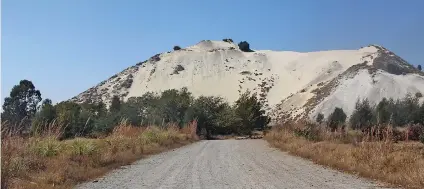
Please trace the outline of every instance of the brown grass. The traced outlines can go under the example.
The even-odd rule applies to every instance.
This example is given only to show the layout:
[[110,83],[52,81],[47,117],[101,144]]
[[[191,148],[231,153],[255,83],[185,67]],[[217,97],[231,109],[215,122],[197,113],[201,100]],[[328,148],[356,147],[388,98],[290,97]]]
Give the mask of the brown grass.
[[417,142],[393,142],[393,133],[391,128],[378,129],[382,132],[372,132],[379,133],[383,137],[363,133],[355,131],[339,131],[334,133],[319,129],[315,133],[318,137],[308,139],[299,135],[291,125],[287,127],[279,127],[275,128],[268,133],[265,138],[271,145],[295,155],[310,159],[317,163],[352,173],[356,173],[362,176],[379,180],[408,188],[424,188],[424,144]]
[[78,183],[90,180],[100,176],[112,169],[120,166],[129,164],[145,156],[187,144],[197,140],[196,131],[197,123],[193,122],[182,129],[172,125],[164,129],[156,127],[135,127],[124,124],[124,123],[115,128],[111,135],[101,139],[76,138],[71,140],[58,140],[58,132],[53,132],[37,136],[26,138],[13,136],[6,133],[2,133],[1,155],[1,188],[70,188]]

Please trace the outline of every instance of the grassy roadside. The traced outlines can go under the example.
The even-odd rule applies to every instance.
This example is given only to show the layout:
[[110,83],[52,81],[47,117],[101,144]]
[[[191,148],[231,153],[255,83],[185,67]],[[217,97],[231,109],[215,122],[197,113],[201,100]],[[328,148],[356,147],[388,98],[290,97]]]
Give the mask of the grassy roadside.
[[197,140],[196,131],[197,124],[195,121],[182,129],[173,126],[163,129],[156,127],[149,127],[145,128],[128,126],[123,124],[115,128],[111,135],[104,138],[98,139],[77,138],[70,140],[59,141],[56,134],[49,134],[42,136],[26,138],[2,135],[1,178],[2,188],[70,188],[78,183],[90,180],[100,176],[112,169],[120,166],[129,164],[136,160],[148,155],[161,152],[165,150],[182,146],[188,144]]
[[377,140],[360,133],[346,132],[338,132],[334,133],[321,130],[315,131],[316,138],[312,141],[310,137],[303,136],[290,126],[288,127],[278,127],[273,129],[266,134],[265,139],[273,146],[280,149],[301,157],[309,159],[319,164],[329,166],[334,168],[352,173],[356,173],[365,177],[376,179],[396,185],[408,188],[424,188],[424,144],[417,142],[393,142],[390,138],[390,132],[383,132],[381,137]]

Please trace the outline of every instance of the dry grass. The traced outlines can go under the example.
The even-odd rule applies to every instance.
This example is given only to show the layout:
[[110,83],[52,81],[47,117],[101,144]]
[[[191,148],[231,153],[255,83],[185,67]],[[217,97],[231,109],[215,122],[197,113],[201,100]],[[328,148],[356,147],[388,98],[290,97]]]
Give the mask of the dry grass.
[[382,136],[365,134],[353,131],[340,131],[332,133],[318,128],[315,134],[319,136],[315,138],[301,137],[291,125],[290,127],[284,127],[275,128],[266,135],[265,139],[274,146],[295,155],[310,159],[317,163],[335,168],[352,173],[356,173],[365,177],[376,179],[396,185],[400,185],[407,188],[424,188],[424,144],[417,142],[393,142],[393,130],[389,128],[382,129],[381,132],[374,131],[373,133],[378,133]]
[[196,135],[197,122],[193,122],[183,129],[179,129],[175,126],[170,126],[166,129],[162,129],[157,127],[134,127],[124,124],[116,127],[111,135],[101,139],[76,138],[71,140],[60,141],[57,136],[58,132],[52,132],[38,136],[34,136],[29,138],[17,137],[3,133],[2,138],[1,150],[2,154],[1,159],[2,163],[1,168],[1,188],[70,188],[76,184],[82,182],[95,178],[104,174],[111,169],[128,164],[147,155],[157,153],[172,148],[178,147],[192,142],[198,139]]

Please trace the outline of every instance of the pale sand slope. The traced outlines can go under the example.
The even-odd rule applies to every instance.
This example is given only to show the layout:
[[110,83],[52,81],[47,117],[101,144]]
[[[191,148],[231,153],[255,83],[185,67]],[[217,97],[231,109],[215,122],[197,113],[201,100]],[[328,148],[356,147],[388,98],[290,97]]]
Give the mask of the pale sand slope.
[[131,189],[145,188],[152,189],[159,188],[192,189],[234,189],[238,188],[291,189],[297,188],[308,189],[359,189],[382,188],[378,183],[323,167],[306,160],[292,156],[275,148],[270,148],[264,140],[214,140],[210,141],[202,141],[168,152],[152,156],[116,170],[94,182],[88,182],[77,186],[77,188],[104,189],[126,188]]
[[[205,95],[212,95],[221,96],[233,103],[238,98],[240,93],[248,89],[263,97],[262,101],[267,105],[267,110],[272,110],[285,98],[285,103],[281,111],[291,112],[293,116],[304,113],[313,118],[318,111],[327,115],[337,106],[343,107],[350,116],[357,98],[367,97],[374,103],[384,97],[402,97],[407,93],[424,92],[424,77],[416,74],[396,75],[381,70],[371,77],[367,71],[359,71],[355,75],[347,77],[339,81],[337,88],[331,88],[331,94],[314,106],[312,110],[306,111],[306,102],[314,96],[313,90],[319,88],[319,84],[326,84],[333,80],[353,66],[362,63],[372,66],[373,61],[381,54],[381,46],[370,46],[354,50],[342,50],[324,51],[304,53],[287,51],[256,50],[255,52],[241,52],[236,44],[220,41],[211,41],[207,40],[181,50],[159,54],[145,62],[141,63],[129,68],[72,99],[78,102],[82,102],[88,99],[109,103],[113,95],[119,95],[125,100],[131,97],[140,96],[147,92],[159,92],[169,89],[177,89],[185,87],[196,96]],[[124,84],[131,78],[129,85]],[[378,81],[373,84],[372,79]],[[181,70],[175,71],[178,66]],[[306,92],[301,92],[303,88]]]

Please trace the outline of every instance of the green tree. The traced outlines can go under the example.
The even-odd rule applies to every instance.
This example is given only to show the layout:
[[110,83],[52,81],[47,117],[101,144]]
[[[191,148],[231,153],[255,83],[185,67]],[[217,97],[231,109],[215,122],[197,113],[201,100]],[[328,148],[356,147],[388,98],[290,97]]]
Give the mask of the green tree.
[[319,113],[316,118],[316,122],[320,124],[321,124],[324,119],[324,115],[321,113]]
[[[422,103],[419,110],[418,111],[417,118],[417,122],[421,124],[422,125],[424,125],[424,103]],[[423,136],[424,138],[424,134],[423,132]]]
[[219,127],[227,127],[227,124],[219,121],[221,114],[224,111],[230,106],[225,102],[223,98],[219,97],[209,96],[201,96],[195,100],[193,104],[187,112],[185,118],[186,122],[191,121],[195,119],[197,120],[198,127],[198,131],[205,129],[207,133],[207,138],[210,138],[212,134],[217,134],[223,130]]
[[342,108],[336,107],[334,111],[329,115],[328,120],[328,126],[332,129],[330,130],[334,131],[340,126],[344,124],[347,117]]
[[119,113],[108,113],[107,115],[99,118],[95,121],[92,133],[93,135],[98,136],[109,134],[114,128],[116,126],[123,120],[122,115]]
[[262,105],[258,99],[257,100],[256,94],[251,94],[250,91],[245,91],[247,92],[243,93],[235,103],[235,108],[234,108],[236,116],[239,117],[239,121],[237,124],[239,125],[236,129],[239,134],[250,134],[255,128],[262,129],[269,123],[270,119],[269,117],[265,115],[265,111],[262,109]]
[[392,98],[389,102],[389,100],[386,99],[388,98],[383,98],[378,104],[376,107],[374,115],[376,117],[375,119],[378,125],[379,124],[385,124],[389,123],[391,115],[392,115],[390,111],[390,101],[394,102]]
[[142,124],[142,113],[140,110],[140,106],[137,104],[133,103],[133,101],[128,101],[124,103],[123,102],[120,112],[117,114],[119,114],[121,118],[127,120],[128,122],[129,123],[133,125],[138,126]]
[[407,116],[406,117],[407,119],[406,124],[413,123],[418,123],[422,115],[419,114],[420,107],[419,100],[417,97],[413,96],[410,94],[409,94],[404,98],[403,103],[403,111],[406,112]]
[[120,111],[121,105],[121,101],[119,97],[120,96],[115,95],[112,97],[111,104],[109,110],[110,112],[114,112],[115,113]]
[[194,99],[191,93],[185,87],[179,90],[173,89],[163,91],[161,95],[155,110],[153,111],[163,118],[156,124],[162,125],[162,123],[175,123],[182,127],[185,123],[185,116],[187,111],[191,105]]
[[159,123],[162,121],[162,117],[158,115],[159,110],[158,105],[159,107],[159,96],[155,93],[149,92],[144,94],[140,97],[132,97],[127,100],[127,104],[129,104],[134,107],[137,114],[137,115],[141,117],[141,120],[139,124],[143,125],[144,124],[148,124],[146,125],[152,124]]
[[84,128],[84,124],[81,124],[80,120],[81,106],[78,104],[73,102],[65,101],[60,103],[55,106],[57,118],[57,121],[60,126],[64,128],[63,138],[68,138],[78,136],[80,135]]
[[95,103],[89,102],[85,102],[81,104],[82,109],[84,109],[90,112],[96,116],[94,117],[102,117],[106,115],[107,114],[107,110],[106,105],[102,102]]
[[418,98],[414,97],[410,94],[407,95],[407,96],[402,99],[398,99],[397,101],[390,104],[391,120],[393,125],[398,126],[404,126],[407,124],[413,123],[417,123],[420,119],[419,111],[420,107],[419,103]]
[[35,89],[35,87],[31,81],[27,80],[20,80],[19,85],[15,85],[12,89],[9,97],[4,98],[4,103],[2,107],[3,111],[1,114],[2,121],[8,121],[8,124],[2,126],[8,126],[9,128],[18,132],[21,132],[26,129],[31,125],[31,119],[37,111],[37,107],[40,101],[42,100],[40,91]]
[[370,128],[372,124],[373,114],[373,109],[372,109],[368,100],[369,99],[364,99],[361,101],[358,99],[355,105],[355,109],[351,116],[349,121],[353,129],[360,129],[362,130]]
[[36,114],[32,121],[32,131],[35,132],[43,132],[50,123],[51,125],[53,121],[56,117],[56,112],[55,108],[52,104],[52,101],[49,99],[45,99],[42,103],[42,104],[39,111]]

